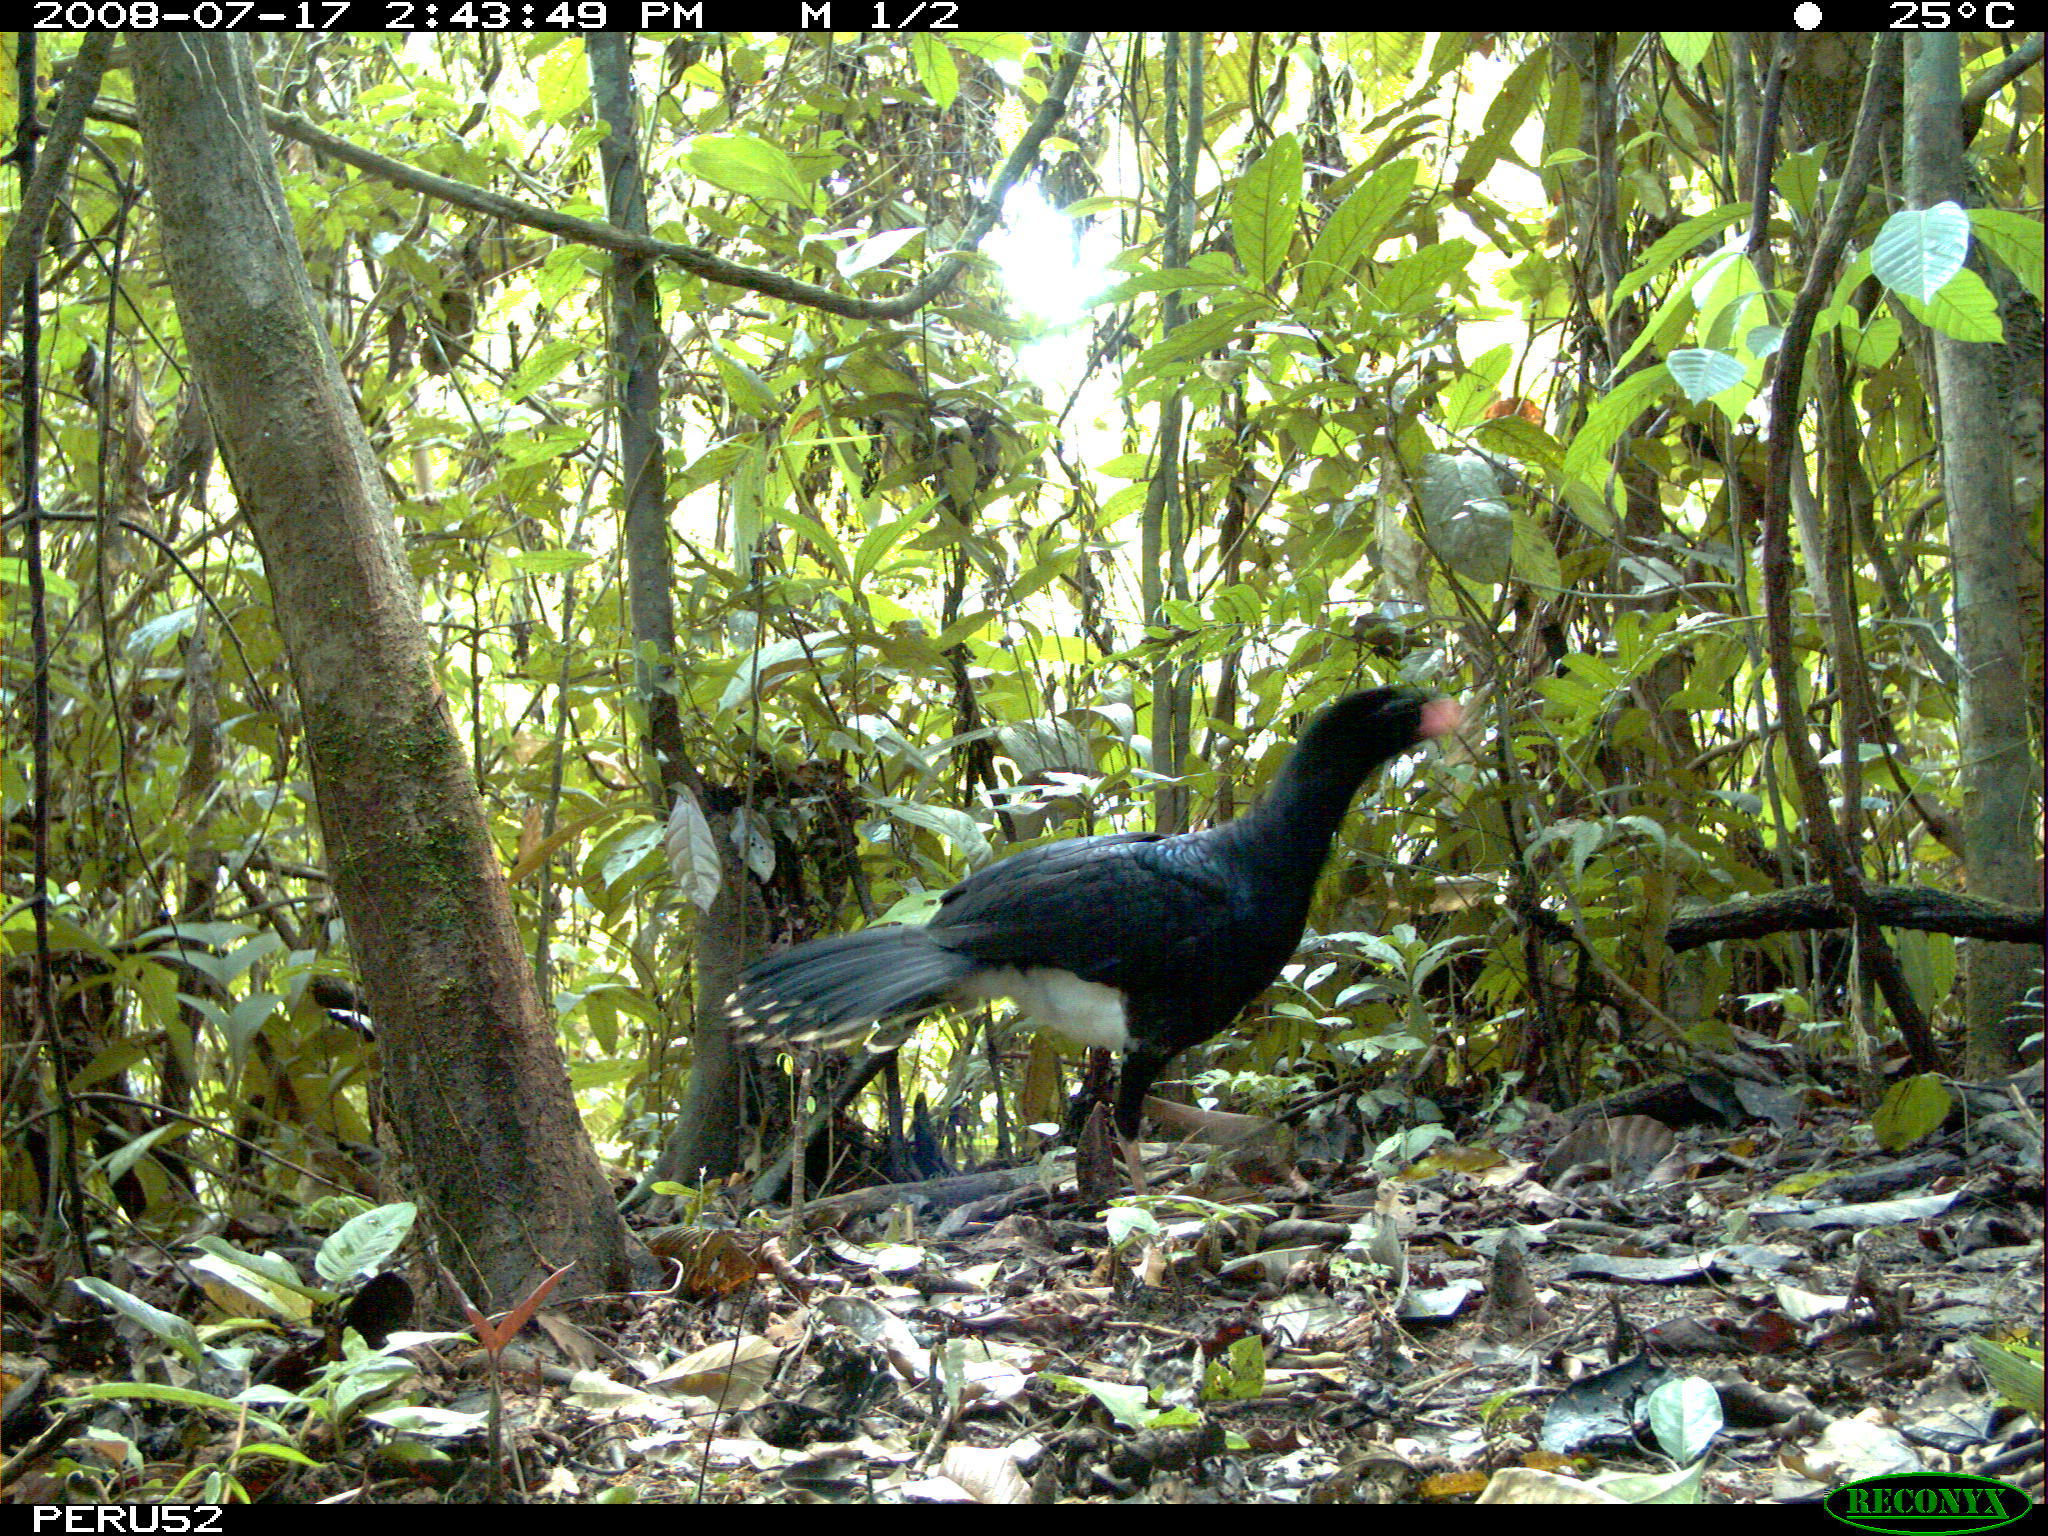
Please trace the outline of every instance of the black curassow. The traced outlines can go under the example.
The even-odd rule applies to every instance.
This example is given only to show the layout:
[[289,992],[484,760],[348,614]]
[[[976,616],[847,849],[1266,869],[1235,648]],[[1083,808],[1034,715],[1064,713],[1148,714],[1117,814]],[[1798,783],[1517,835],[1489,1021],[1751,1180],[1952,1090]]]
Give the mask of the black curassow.
[[1408,688],[1382,687],[1342,697],[1311,721],[1262,800],[1247,814],[1219,827],[1172,835],[1144,832],[1074,838],[1030,848],[993,863],[947,891],[926,925],[877,927],[799,945],[749,967],[729,1006],[738,1039],[752,1043],[842,1045],[883,1023],[954,1004],[1008,997],[1036,1022],[1087,1046],[1123,1051],[1114,1116],[1138,1188],[1144,1185],[1135,1150],[1146,1092],[1173,1056],[1222,1032],[1272,982],[1300,942],[1315,885],[1335,834],[1363,780],[1391,758],[1455,728],[1463,715],[1457,702]]

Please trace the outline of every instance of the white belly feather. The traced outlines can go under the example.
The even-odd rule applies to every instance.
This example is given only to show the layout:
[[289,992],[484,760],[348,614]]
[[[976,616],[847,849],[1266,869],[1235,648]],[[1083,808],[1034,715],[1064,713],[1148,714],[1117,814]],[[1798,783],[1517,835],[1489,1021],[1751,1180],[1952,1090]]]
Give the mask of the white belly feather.
[[1069,971],[1054,967],[989,967],[956,988],[956,994],[965,999],[1011,998],[1034,1022],[1084,1046],[1122,1051],[1127,1044],[1128,1034],[1123,994],[1115,988],[1081,979]]

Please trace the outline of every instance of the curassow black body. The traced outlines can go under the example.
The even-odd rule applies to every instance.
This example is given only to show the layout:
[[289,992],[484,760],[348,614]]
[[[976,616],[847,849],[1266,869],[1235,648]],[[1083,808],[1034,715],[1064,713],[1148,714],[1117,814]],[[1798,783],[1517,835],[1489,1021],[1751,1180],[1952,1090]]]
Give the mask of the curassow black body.
[[1181,834],[1135,833],[1076,838],[1028,849],[991,864],[947,892],[927,925],[878,927],[803,944],[751,966],[729,1005],[739,1039],[752,1042],[844,1044],[878,1024],[955,1003],[1010,997],[1035,1021],[1083,1044],[1123,1051],[1114,1119],[1127,1144],[1137,1139],[1145,1094],[1173,1056],[1220,1033],[1275,978],[1300,941],[1317,879],[1337,830],[1363,780],[1389,759],[1456,727],[1458,704],[1407,688],[1378,688],[1341,698],[1311,722],[1265,796],[1249,813],[1221,827]]

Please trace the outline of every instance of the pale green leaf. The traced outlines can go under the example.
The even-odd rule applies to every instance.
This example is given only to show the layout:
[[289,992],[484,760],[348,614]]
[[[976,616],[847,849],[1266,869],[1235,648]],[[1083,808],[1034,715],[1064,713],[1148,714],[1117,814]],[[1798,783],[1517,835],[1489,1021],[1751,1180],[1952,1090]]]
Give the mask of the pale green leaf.
[[1270,281],[1284,259],[1292,238],[1294,221],[1301,200],[1303,164],[1300,143],[1291,132],[1279,135],[1240,177],[1231,201],[1232,232],[1239,263],[1253,283],[1261,287]]

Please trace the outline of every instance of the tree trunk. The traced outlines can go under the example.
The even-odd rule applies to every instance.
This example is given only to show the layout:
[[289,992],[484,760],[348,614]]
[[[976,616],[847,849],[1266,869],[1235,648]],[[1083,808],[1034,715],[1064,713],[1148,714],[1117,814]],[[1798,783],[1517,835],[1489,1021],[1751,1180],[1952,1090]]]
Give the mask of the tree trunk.
[[[1998,350],[1988,344],[1960,341],[1938,330],[1933,336],[1944,492],[1953,565],[1955,644],[1959,662],[1959,816],[1965,877],[1970,894],[2014,905],[2026,905],[2037,892],[2035,808],[2040,783],[2025,712],[2028,671],[2020,640],[2023,624],[2018,585],[2025,544],[2013,497],[2006,406],[1992,379]],[[1946,201],[1966,203],[1958,44],[1953,37],[1912,39],[1907,51],[1905,152],[1909,203],[1918,209]],[[1964,1004],[1968,1027],[1965,1072],[1982,1079],[2015,1065],[2021,1029],[2015,1009],[2041,959],[2033,948],[1973,941],[1963,946]]]
[[629,1282],[629,1241],[576,1113],[553,1026],[536,995],[473,776],[439,686],[410,571],[378,473],[312,291],[271,155],[246,40],[232,35],[129,36],[144,143],[166,269],[224,462],[260,552],[296,686],[331,879],[380,1034],[383,1100],[444,1261],[481,1305],[506,1305],[553,1267],[578,1261],[566,1284],[577,1293],[622,1288]]

